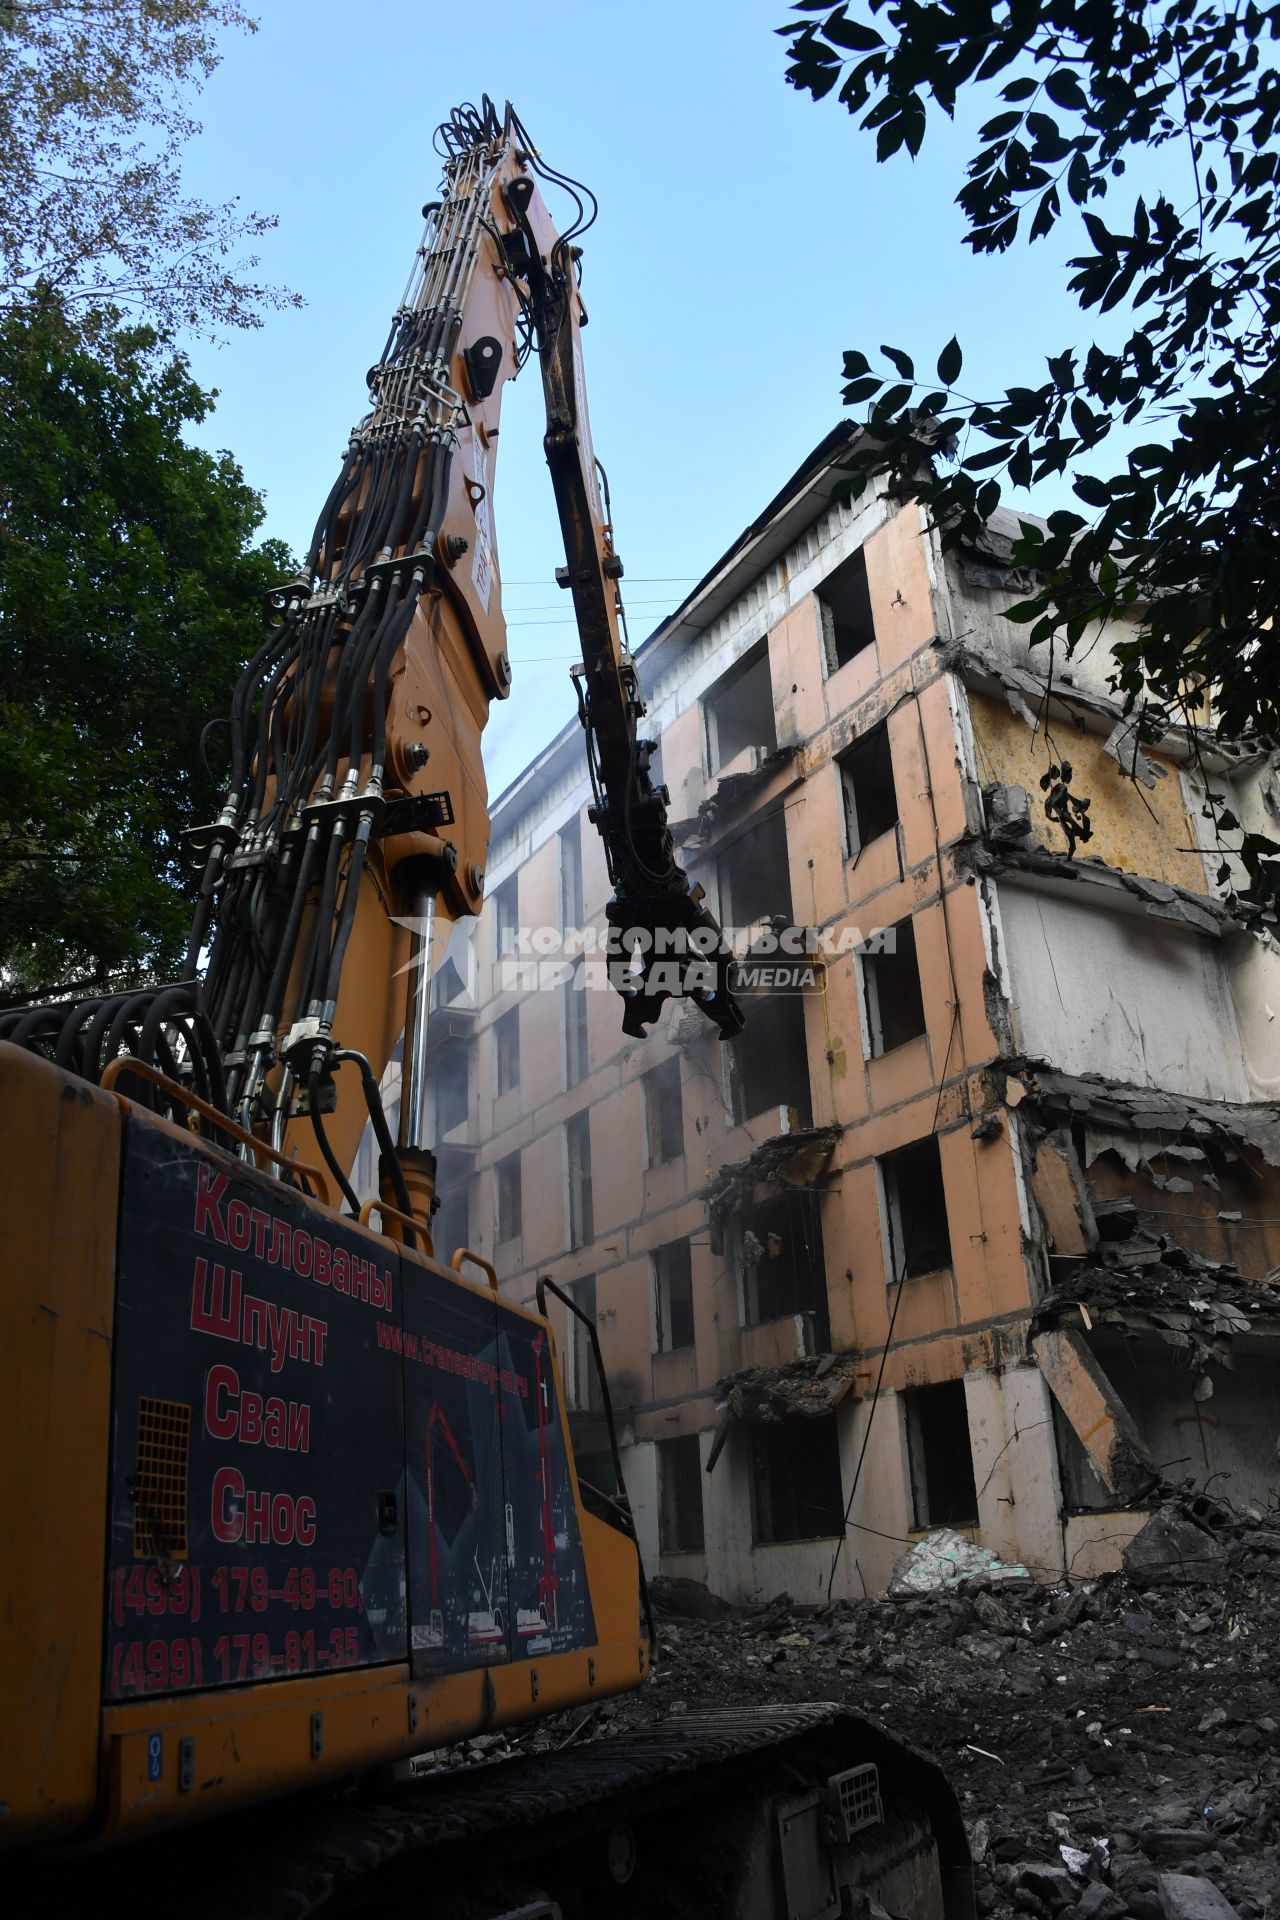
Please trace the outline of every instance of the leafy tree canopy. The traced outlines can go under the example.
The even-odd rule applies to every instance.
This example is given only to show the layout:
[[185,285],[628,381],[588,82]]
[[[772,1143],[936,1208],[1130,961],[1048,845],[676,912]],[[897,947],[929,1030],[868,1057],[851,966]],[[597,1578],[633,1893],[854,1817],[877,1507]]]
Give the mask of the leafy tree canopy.
[[[1170,0],[880,0],[831,7],[826,0],[801,0],[780,32],[789,42],[788,80],[817,98],[832,94],[876,137],[877,159],[919,153],[932,117],[953,115],[959,95],[992,97],[958,200],[976,253],[1001,252],[1074,220],[1082,245],[1067,286],[1083,310],[1122,315],[1128,335],[1118,347],[1071,342],[1045,358],[1046,378],[986,398],[961,391],[962,349],[953,336],[923,379],[905,350],[881,347],[882,376],[860,350],[845,355],[846,403],[870,402],[871,441],[855,459],[856,471],[906,474],[949,543],[973,539],[1008,489],[1066,475],[1083,509],[1052,512],[1046,529],[1024,520],[1011,564],[1038,572],[1039,589],[1010,616],[1029,624],[1031,641],[1073,648],[1101,621],[1115,660],[1115,687],[1151,740],[1172,723],[1204,728],[1203,688],[1212,687],[1211,724],[1221,737],[1280,734],[1280,681],[1274,625],[1280,588],[1280,274],[1278,6]],[[1240,849],[1251,883],[1238,905],[1256,919],[1275,911],[1280,873],[1272,841],[1247,834]],[[1170,153],[1168,190],[1136,194],[1124,176],[1135,155],[1164,149]],[[1240,846],[1233,816],[1222,810],[1217,824]],[[1106,445],[1119,428],[1129,451]]]
[[[184,950],[191,905],[180,839],[183,829],[213,817],[222,787],[205,769],[201,735],[208,717],[224,714],[239,668],[261,639],[261,595],[294,567],[281,542],[251,543],[264,509],[229,454],[213,455],[183,443],[183,426],[206,418],[214,397],[191,382],[185,361],[162,351],[151,330],[115,331],[91,352],[57,303],[0,319],[0,976],[8,988],[85,979],[104,984],[128,973],[163,977],[175,968]],[[207,745],[216,769],[225,735],[218,730]]]
[[257,256],[240,251],[277,223],[258,213],[243,214],[235,202],[216,206],[183,196],[179,159],[183,145],[200,128],[189,112],[190,98],[218,65],[217,31],[232,26],[253,32],[254,24],[232,0],[0,0],[0,305],[12,308],[47,286],[89,332],[122,314],[140,316],[165,331],[260,326],[260,308],[299,302],[256,280]]

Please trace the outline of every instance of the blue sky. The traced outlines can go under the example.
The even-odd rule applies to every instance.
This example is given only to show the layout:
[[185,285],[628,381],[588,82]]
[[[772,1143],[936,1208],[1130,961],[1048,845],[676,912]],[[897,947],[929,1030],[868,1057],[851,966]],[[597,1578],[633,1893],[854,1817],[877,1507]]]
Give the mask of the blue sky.
[[[302,550],[365,397],[363,373],[380,349],[440,174],[431,133],[454,104],[486,93],[513,101],[547,161],[593,188],[601,214],[585,240],[586,368],[595,447],[609,472],[633,643],[650,632],[840,417],[841,350],[902,345],[927,367],[955,329],[967,354],[962,387],[975,394],[1043,375],[1041,352],[1069,344],[1082,328],[1061,290],[1066,240],[977,262],[961,244],[962,220],[952,202],[971,146],[963,129],[930,130],[922,158],[875,166],[872,141],[833,100],[817,104],[785,85],[784,0],[684,0],[467,6],[412,0],[259,0],[259,33],[226,36],[224,61],[197,106],[205,130],[186,156],[189,189],[277,213],[280,227],[263,245],[263,272],[307,301],[221,348],[193,347],[194,372],[222,395],[201,441],[231,450],[268,501],[268,529]],[[510,702],[495,706],[486,739],[491,791],[496,794],[570,717],[574,633],[551,577],[563,557],[541,445],[541,391],[533,366],[507,391],[494,504],[516,689]]]

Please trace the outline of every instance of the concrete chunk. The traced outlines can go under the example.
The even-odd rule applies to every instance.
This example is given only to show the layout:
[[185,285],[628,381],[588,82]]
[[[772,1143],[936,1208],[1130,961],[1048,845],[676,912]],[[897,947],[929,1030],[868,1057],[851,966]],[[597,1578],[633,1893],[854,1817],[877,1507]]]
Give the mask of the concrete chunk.
[[1157,1890],[1166,1920],[1238,1920],[1237,1910],[1211,1882],[1183,1874],[1166,1873],[1159,1876]]
[[1157,1512],[1123,1549],[1123,1563],[1126,1574],[1139,1585],[1183,1585],[1214,1581],[1222,1577],[1226,1567],[1226,1553],[1218,1541],[1198,1527],[1174,1513]]

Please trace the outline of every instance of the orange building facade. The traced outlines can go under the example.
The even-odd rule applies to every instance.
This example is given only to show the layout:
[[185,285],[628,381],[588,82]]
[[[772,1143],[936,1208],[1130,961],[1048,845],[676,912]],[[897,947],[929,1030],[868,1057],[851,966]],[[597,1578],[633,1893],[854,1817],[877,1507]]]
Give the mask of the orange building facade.
[[[883,1590],[897,1556],[926,1530],[946,1524],[1047,1579],[1111,1567],[1160,1486],[1188,1480],[1246,1504],[1270,1497],[1280,1396],[1271,1272],[1280,1266],[1280,961],[1228,918],[1197,782],[1228,784],[1246,823],[1266,813],[1275,771],[1258,755],[1193,771],[1184,740],[1138,754],[1108,691],[1101,645],[1055,676],[1004,612],[1020,595],[998,527],[980,550],[944,556],[912,501],[836,495],[849,430],[837,429],[637,654],[680,857],[756,965],[743,1034],[726,1046],[689,1003],[672,1003],[643,1043],[626,1038],[600,954],[609,881],[592,824],[580,729],[568,727],[496,802],[485,913],[438,957],[429,1045],[441,1200],[436,1246],[468,1245],[492,1260],[511,1299],[532,1300],[540,1274],[569,1291],[598,1330],[629,1495],[648,1566],[744,1599],[787,1591],[799,1602]],[[599,1384],[583,1327],[562,1317],[560,1336],[583,1475],[609,1495],[613,1476]],[[1091,835],[1073,845],[1044,811],[1041,775],[1067,758]]]

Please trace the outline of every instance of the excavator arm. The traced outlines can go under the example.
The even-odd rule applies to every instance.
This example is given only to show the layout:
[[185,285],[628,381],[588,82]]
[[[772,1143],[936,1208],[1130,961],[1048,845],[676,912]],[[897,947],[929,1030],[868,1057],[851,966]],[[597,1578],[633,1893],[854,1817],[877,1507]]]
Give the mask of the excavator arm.
[[578,286],[577,253],[551,226],[531,176],[523,174],[506,185],[502,194],[515,224],[503,243],[508,269],[527,294],[541,366],[547,417],[545,445],[567,555],[557,583],[571,593],[583,661],[574,671],[594,793],[590,816],[601,836],[614,893],[607,912],[611,933],[611,976],[625,998],[624,1030],[638,1037],[657,1016],[674,975],[727,1039],[743,1025],[731,985],[731,959],[714,919],[676,861],[666,815],[667,794],[653,785],[648,768],[653,746],[638,730],[645,711],[635,668],[625,642],[619,586],[624,567],[614,545],[605,474],[594,454],[586,405],[581,333],[586,317]]

